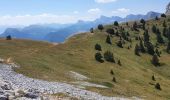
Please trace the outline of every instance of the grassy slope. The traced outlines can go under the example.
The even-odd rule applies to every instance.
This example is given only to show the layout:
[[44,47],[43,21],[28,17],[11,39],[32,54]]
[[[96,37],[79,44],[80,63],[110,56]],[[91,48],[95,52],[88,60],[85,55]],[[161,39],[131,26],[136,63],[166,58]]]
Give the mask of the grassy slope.
[[[87,33],[80,34],[72,37],[63,44],[55,45],[44,42],[39,42],[27,40],[16,40],[16,39],[9,41],[0,38],[0,57],[5,58],[12,58],[12,60],[21,66],[19,69],[14,69],[18,72],[30,77],[42,79],[52,81],[62,81],[71,82],[72,80],[66,73],[70,71],[75,71],[87,76],[91,78],[90,82],[92,82],[109,86],[111,88],[107,89],[93,88],[87,87],[87,89],[101,93],[105,95],[113,96],[117,95],[130,96],[128,97],[135,96],[139,96],[146,99],[170,99],[170,82],[170,55],[164,52],[165,48],[164,46],[160,47],[163,53],[160,60],[163,65],[161,67],[157,68],[152,65],[150,61],[152,57],[148,54],[144,54],[140,57],[134,55],[134,47],[137,42],[133,37],[133,44],[132,43],[133,48],[129,50],[125,48],[130,44],[127,42],[124,49],[118,48],[115,43],[119,39],[116,37],[112,37],[113,45],[109,45],[105,43],[106,35],[104,31],[100,32],[99,30],[95,30],[95,34]],[[95,61],[94,55],[97,51],[94,50],[94,45],[97,43],[101,44],[103,50],[102,52],[109,50],[113,52],[116,59],[120,59],[123,65],[121,66],[114,64],[106,62],[102,64]],[[156,83],[151,80],[151,76],[154,74],[156,76],[156,80],[160,83],[163,90],[161,91],[156,90],[153,86],[149,84],[149,82]],[[152,24],[156,24],[162,27],[163,18],[159,21],[153,21],[153,20],[146,22],[151,29]],[[112,75],[110,75],[111,68],[114,72],[117,80],[117,84],[112,82]],[[132,37],[137,36],[136,32],[129,31]],[[149,32],[152,37],[152,41],[155,41],[154,37],[156,36],[153,33]],[[105,29],[112,26],[113,25],[108,25]],[[127,32],[130,29],[126,27]],[[143,31],[138,34],[142,35]],[[124,28],[126,26],[123,24]]]

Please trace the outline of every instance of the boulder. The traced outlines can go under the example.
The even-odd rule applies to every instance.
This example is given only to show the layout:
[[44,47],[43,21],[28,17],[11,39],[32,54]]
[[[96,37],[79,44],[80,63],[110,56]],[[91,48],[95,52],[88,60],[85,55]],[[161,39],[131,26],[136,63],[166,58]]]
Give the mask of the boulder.
[[6,96],[2,95],[0,95],[0,100],[8,100],[8,98]]
[[35,99],[39,97],[38,95],[31,93],[26,93],[24,97],[32,99]]

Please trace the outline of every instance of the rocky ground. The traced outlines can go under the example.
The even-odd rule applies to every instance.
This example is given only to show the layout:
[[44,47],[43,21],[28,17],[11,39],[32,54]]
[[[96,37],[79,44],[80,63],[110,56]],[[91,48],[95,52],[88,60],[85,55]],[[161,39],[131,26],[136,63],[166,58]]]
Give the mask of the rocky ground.
[[9,99],[14,100],[12,99],[21,100],[30,100],[34,99],[37,100],[47,100],[51,99],[47,96],[44,96],[44,94],[53,94],[62,93],[66,94],[71,97],[74,97],[79,99],[92,100],[125,100],[125,98],[115,97],[109,97],[103,96],[97,93],[81,89],[69,84],[57,82],[51,82],[35,79],[27,77],[17,73],[12,70],[12,65],[0,64],[0,100],[7,100]]

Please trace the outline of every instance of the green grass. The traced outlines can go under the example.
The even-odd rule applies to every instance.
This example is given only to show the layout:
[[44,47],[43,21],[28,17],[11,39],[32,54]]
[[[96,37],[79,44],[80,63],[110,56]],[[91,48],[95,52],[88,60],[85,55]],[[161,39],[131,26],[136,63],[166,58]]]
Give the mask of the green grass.
[[[135,40],[135,35],[142,35],[144,31],[137,32],[131,31],[129,27],[124,24],[121,25],[129,32],[132,38],[132,49],[128,50],[127,47],[130,43],[125,44],[123,49],[116,46],[116,42],[120,39],[114,36],[112,39],[113,44],[111,45],[104,43],[107,36],[104,29],[101,33],[99,30],[95,30],[95,34],[88,33],[84,33],[76,35],[70,38],[63,44],[55,45],[46,42],[42,42],[27,40],[21,40],[15,39],[8,41],[4,39],[0,39],[0,57],[5,59],[10,58],[16,63],[22,67],[15,69],[18,72],[30,77],[35,78],[51,81],[69,82],[74,81],[66,74],[70,71],[74,71],[84,75],[90,78],[90,82],[104,85],[110,87],[107,89],[103,89],[97,88],[87,87],[87,90],[98,92],[104,95],[113,96],[121,96],[130,97],[135,96],[150,100],[161,100],[170,99],[170,64],[170,54],[165,53],[165,46],[161,46],[160,50],[163,51],[159,61],[163,64],[161,67],[156,67],[152,65],[150,61],[153,56],[146,54],[142,54],[141,57],[134,55],[134,46],[139,42]],[[94,54],[98,51],[93,50],[96,43],[101,44],[102,48],[102,53],[108,50],[112,52],[116,59],[120,59],[122,63],[122,66],[108,62],[102,63],[97,62],[94,58]],[[160,82],[162,91],[157,90],[148,82],[152,82],[151,78],[154,73],[157,81],[152,83]],[[161,30],[163,20],[166,20],[169,25],[168,18],[157,21],[151,20],[147,22],[147,27],[151,28],[152,24],[158,24]],[[113,83],[112,80],[113,77],[110,73],[111,68],[114,71],[117,83]],[[155,44],[155,34],[149,31],[152,40]],[[106,29],[114,25],[108,25],[104,27]],[[132,26],[132,21],[128,24]]]

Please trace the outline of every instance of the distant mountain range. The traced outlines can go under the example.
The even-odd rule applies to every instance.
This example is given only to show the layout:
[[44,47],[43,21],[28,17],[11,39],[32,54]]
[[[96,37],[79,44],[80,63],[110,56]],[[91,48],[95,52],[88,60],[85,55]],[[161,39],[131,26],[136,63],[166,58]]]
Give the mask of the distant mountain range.
[[81,20],[74,24],[53,24],[35,25],[31,25],[27,27],[19,29],[17,28],[7,28],[0,36],[1,37],[6,37],[7,35],[11,35],[12,37],[19,38],[29,39],[36,40],[40,40],[52,42],[64,42],[65,40],[65,39],[74,34],[81,32],[90,31],[88,30],[92,27],[96,27],[99,24],[104,24],[104,25],[113,23],[115,21],[121,22],[132,21],[143,19],[147,20],[155,18],[156,16],[160,16],[162,14],[160,13],[159,13],[151,11],[152,12],[149,12],[145,15],[140,15],[142,14],[136,15],[131,14],[123,18],[116,16],[109,17],[103,16],[93,21],[81,21]]

